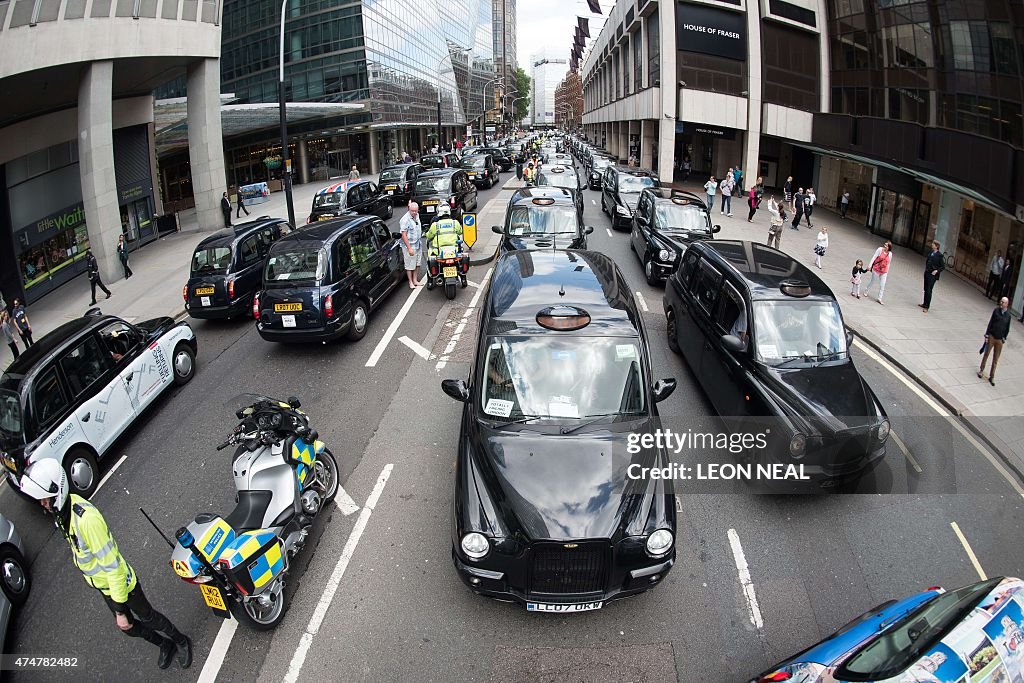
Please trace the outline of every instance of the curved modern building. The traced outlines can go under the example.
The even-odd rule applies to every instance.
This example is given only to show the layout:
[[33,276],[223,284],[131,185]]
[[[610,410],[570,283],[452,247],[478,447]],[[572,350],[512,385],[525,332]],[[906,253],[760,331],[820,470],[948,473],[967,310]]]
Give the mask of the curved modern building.
[[221,1],[215,0],[18,0],[0,3],[0,172],[0,288],[9,303],[15,296],[31,302],[84,271],[85,249],[92,248],[107,282],[123,276],[115,251],[119,234],[125,234],[132,247],[157,237],[154,216],[162,212],[155,169],[152,91],[166,82],[184,76],[188,81],[188,112],[191,179],[200,226],[220,223],[219,196],[225,188],[220,111]]

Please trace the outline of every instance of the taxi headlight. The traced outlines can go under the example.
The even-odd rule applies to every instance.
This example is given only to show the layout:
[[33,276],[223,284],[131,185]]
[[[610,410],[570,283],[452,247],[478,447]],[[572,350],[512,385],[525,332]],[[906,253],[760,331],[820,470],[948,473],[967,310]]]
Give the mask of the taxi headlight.
[[671,262],[673,259],[673,253],[666,249],[661,249],[659,252],[659,260],[666,262]]
[[620,205],[619,204],[616,208],[617,213],[624,215],[630,215],[630,212],[628,208],[624,206]]
[[884,419],[878,427],[877,431],[876,436],[879,442],[885,442],[890,434],[891,428],[890,422]]
[[791,438],[789,449],[793,458],[802,458],[806,451],[806,445],[807,439],[805,435],[797,431]]
[[646,543],[646,549],[649,555],[653,557],[661,557],[667,554],[671,549],[674,541],[672,533],[665,529],[658,529],[649,536]]
[[461,547],[464,554],[471,559],[478,560],[483,558],[488,554],[490,547],[488,539],[482,534],[476,532],[472,532],[465,535],[461,541]]

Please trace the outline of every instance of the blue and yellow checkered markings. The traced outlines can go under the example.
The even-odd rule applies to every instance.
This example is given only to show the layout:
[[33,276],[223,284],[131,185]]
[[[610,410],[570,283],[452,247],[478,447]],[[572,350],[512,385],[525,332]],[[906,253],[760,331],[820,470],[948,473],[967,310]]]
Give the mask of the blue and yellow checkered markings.
[[325,447],[324,443],[318,440],[311,445],[299,439],[293,443],[291,455],[293,462],[298,463],[296,470],[299,483],[304,484],[306,478],[318,453],[322,452]]
[[220,555],[223,550],[234,542],[236,537],[235,532],[231,526],[222,518],[218,518],[216,521],[212,522],[199,541],[196,545],[206,557],[208,561],[215,561]]
[[239,535],[231,547],[225,550],[221,561],[227,563],[232,570],[241,565],[259,551],[261,547],[275,538],[272,532],[264,530],[254,530]]
[[248,566],[249,575],[253,583],[254,588],[258,590],[272,580],[283,570],[284,562],[282,555],[280,543],[275,543],[260,557]]

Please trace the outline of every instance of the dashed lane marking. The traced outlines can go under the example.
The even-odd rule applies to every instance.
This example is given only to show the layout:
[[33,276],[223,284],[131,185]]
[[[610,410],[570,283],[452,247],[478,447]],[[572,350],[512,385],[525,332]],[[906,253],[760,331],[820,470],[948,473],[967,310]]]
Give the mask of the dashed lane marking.
[[648,306],[641,292],[635,292],[635,297],[639,305],[644,312],[649,312]]
[[988,578],[969,543],[956,522],[951,522],[952,529],[958,538],[974,568],[977,573],[982,580],[986,580]]
[[750,574],[747,562],[737,533],[735,529],[729,529],[727,533],[737,569],[739,581],[745,598],[751,623],[759,630],[763,627],[763,621],[757,600],[755,589]]
[[612,231],[608,228],[606,228],[606,232],[609,238],[613,237],[613,235]]
[[430,360],[430,351],[407,336],[402,336],[398,340],[419,356],[425,360]]
[[215,683],[238,625],[238,621],[233,618],[228,618],[223,620],[208,657],[205,662],[197,683]]
[[409,295],[396,317],[394,318],[364,367],[375,367],[392,339],[411,308],[416,299],[425,288],[421,286],[415,288]]
[[360,510],[360,508],[340,484],[339,485],[335,498],[335,503],[344,516],[348,516]]
[[115,472],[126,459],[128,455],[124,454],[119,459],[101,480],[94,492],[93,495],[95,495]]
[[442,370],[446,365],[471,317],[475,312],[480,298],[491,275],[494,267],[490,267],[481,282],[479,287],[471,300],[444,351],[440,357],[435,367],[437,371]]
[[913,468],[918,474],[922,474],[922,469],[916,460],[909,451],[904,443],[895,432],[890,431],[890,437],[901,451]]

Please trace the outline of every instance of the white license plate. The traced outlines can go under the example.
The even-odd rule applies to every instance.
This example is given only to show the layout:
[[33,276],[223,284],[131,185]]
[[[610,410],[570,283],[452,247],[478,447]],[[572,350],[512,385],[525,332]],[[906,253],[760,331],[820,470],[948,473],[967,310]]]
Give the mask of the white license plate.
[[425,206],[427,213],[434,213],[435,211],[435,207],[433,206]]
[[394,193],[394,191],[392,190],[387,190],[386,193],[388,195],[393,195]]
[[205,307],[211,305],[210,298],[211,297],[203,296],[205,297],[201,297],[201,305]]
[[566,612],[577,612],[597,610],[602,608],[603,603],[599,602],[564,604],[551,604],[527,602],[527,611],[563,613]]
[[290,328],[296,327],[296,322],[295,315],[282,315],[282,323],[283,327]]

